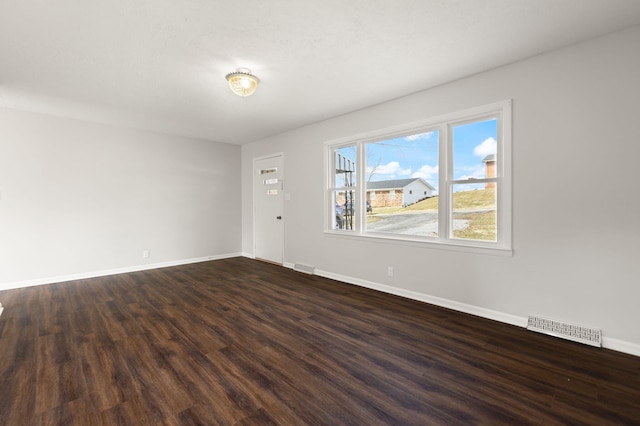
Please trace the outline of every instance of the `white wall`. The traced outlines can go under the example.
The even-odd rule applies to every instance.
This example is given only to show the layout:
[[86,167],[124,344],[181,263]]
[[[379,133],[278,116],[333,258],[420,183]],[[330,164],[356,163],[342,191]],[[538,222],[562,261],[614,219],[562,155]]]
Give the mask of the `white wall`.
[[[240,150],[238,146],[113,127],[0,108],[0,289],[52,281],[80,275],[89,276],[111,271],[131,270],[239,253],[241,249],[240,193]],[[142,258],[142,250],[149,250],[150,257]]]
[[[286,164],[285,186],[292,199],[285,202],[285,264],[302,263],[316,266],[321,274],[422,299],[522,325],[528,315],[533,314],[571,323],[602,328],[606,347],[640,355],[640,283],[638,265],[640,258],[640,194],[638,190],[638,164],[640,160],[638,121],[640,114],[640,26],[615,34],[530,59],[406,97],[253,143],[242,146],[243,251],[250,256],[253,249],[251,171],[252,158],[276,152],[284,152]],[[503,257],[323,235],[323,142],[507,99],[513,99],[514,202],[513,217],[513,257]],[[386,266],[395,266],[394,277],[387,277]]]
[[403,201],[405,205],[412,204],[424,198],[432,195],[432,191],[420,180],[416,180],[408,185],[402,190],[403,194]]

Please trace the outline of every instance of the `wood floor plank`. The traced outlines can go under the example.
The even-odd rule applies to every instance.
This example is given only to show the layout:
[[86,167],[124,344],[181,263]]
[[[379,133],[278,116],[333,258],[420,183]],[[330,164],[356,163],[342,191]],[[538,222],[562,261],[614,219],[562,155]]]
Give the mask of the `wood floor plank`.
[[86,391],[86,386],[82,375],[75,373],[81,369],[81,364],[78,359],[73,359],[67,355],[71,351],[65,351],[65,356],[56,356],[56,352],[50,350],[50,346],[57,344],[67,343],[62,338],[61,334],[42,336],[38,338],[39,347],[36,365],[36,383],[49,383],[47,387],[39,387],[35,389],[36,405],[36,413],[48,411],[53,408],[78,398]]
[[553,338],[501,323],[244,258],[221,260],[12,290],[0,291],[0,299],[5,309],[0,319],[0,425],[267,425],[398,425],[541,424],[640,425],[640,358]]

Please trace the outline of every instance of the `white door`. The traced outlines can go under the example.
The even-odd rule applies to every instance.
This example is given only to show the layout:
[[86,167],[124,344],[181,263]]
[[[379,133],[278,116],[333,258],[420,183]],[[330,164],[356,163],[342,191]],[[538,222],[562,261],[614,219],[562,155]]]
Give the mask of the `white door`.
[[284,242],[283,229],[284,220],[283,216],[284,198],[283,168],[284,160],[282,154],[273,157],[254,159],[254,254],[256,258],[279,264],[283,264],[283,246]]

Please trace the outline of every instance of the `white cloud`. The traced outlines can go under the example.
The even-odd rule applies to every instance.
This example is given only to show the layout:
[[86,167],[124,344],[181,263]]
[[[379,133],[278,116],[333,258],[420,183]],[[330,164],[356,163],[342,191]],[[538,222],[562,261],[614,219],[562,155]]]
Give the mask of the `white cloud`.
[[369,175],[373,174],[379,177],[392,178],[399,176],[407,176],[411,174],[411,168],[403,169],[397,161],[392,161],[388,163],[383,165],[379,165],[375,167],[367,166],[367,174]]
[[427,182],[435,188],[436,188],[436,195],[438,186],[439,188],[438,175],[438,170],[439,170],[438,166],[423,165],[418,171],[414,172],[411,176],[413,178],[421,178]]
[[406,139],[410,141],[412,141],[422,139],[427,139],[431,137],[433,133],[434,132],[429,132],[425,133],[412,135],[407,136]]
[[417,177],[418,178],[422,178],[426,180],[430,178],[438,173],[438,166],[423,165],[418,171],[414,172],[411,176],[413,178]]
[[485,178],[486,169],[484,164],[476,165],[472,167],[466,167],[461,169],[457,169],[454,172],[455,179],[462,180],[471,178],[480,179]]
[[497,150],[497,142],[494,138],[490,137],[474,148],[474,155],[485,158],[488,155],[495,154]]

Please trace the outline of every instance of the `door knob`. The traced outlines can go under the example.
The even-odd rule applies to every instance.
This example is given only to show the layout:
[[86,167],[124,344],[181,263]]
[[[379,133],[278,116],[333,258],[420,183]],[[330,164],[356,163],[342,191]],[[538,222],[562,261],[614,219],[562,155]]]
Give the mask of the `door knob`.
[[277,216],[276,219],[281,220],[282,218],[282,216]]

